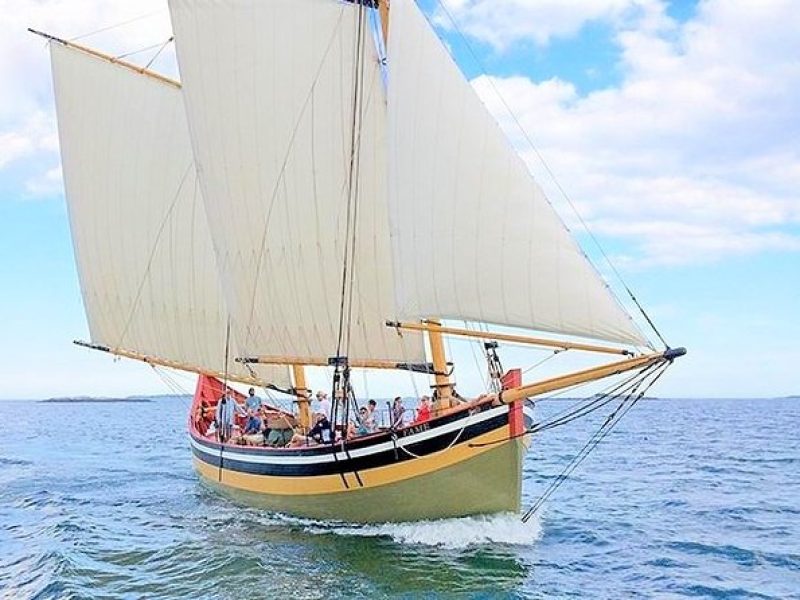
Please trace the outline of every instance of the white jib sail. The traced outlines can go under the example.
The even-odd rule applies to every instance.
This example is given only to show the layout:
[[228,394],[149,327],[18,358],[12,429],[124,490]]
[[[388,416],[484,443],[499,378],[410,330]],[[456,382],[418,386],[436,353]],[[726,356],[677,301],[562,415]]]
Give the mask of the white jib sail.
[[[86,313],[93,342],[223,372],[227,317],[196,173],[180,88],[86,53],[54,42],[51,49],[62,163],[72,234]],[[277,385],[289,384],[286,368],[258,372]],[[230,364],[230,370],[239,375],[249,374],[240,365]]]
[[355,283],[350,347],[341,350],[350,357],[416,361],[425,359],[420,336],[401,338],[383,323],[393,316],[393,280],[388,227],[385,104],[380,67],[367,18],[359,26],[359,15],[369,10],[350,3],[327,0],[248,0],[205,2],[170,0],[170,8],[194,149],[219,263],[229,298],[235,326],[248,354],[329,358],[336,352],[345,238],[358,29],[362,26],[364,54],[359,164],[357,169],[358,203],[357,250],[352,270]]
[[645,338],[605,285],[545,198],[522,161],[430,27],[413,0],[392,0],[388,51],[389,165],[390,212],[395,274],[397,311],[405,318],[443,317],[507,325],[637,345],[647,344]]

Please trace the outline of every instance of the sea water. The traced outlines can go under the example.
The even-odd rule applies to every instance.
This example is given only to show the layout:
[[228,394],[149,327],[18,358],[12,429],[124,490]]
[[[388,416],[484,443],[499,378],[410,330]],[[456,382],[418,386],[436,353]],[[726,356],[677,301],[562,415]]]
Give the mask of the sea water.
[[[272,515],[235,504],[203,486],[192,471],[185,427],[189,398],[173,397],[140,404],[62,404],[0,401],[0,598],[317,598],[340,597],[610,598],[691,597],[726,598],[800,598],[800,400],[654,400],[640,402],[526,525],[514,514],[427,522],[357,526]],[[595,418],[569,424],[536,437],[525,462],[523,500],[529,506],[558,474],[600,423]],[[564,403],[541,401],[536,410],[542,416],[564,409]]]

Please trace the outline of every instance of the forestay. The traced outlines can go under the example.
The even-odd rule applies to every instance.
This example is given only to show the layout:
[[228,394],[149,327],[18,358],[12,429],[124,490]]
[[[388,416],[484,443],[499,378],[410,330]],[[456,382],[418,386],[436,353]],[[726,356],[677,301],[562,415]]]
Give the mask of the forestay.
[[[197,182],[180,88],[54,41],[51,48],[63,171],[79,276],[92,340],[96,343],[177,361],[198,368],[223,371],[227,318],[199,186]],[[288,385],[287,369],[260,370],[259,375],[278,385]],[[241,366],[231,364],[231,370],[240,375],[248,374]]]
[[347,208],[359,13],[363,13],[363,96],[360,108],[360,153],[357,170],[358,204],[357,248],[353,271],[355,285],[350,347],[343,349],[350,357],[423,361],[424,353],[419,335],[403,340],[383,322],[393,316],[393,281],[388,230],[385,104],[379,61],[366,18],[367,9],[354,4],[327,0],[293,0],[196,2],[188,0],[169,1],[194,148],[223,279],[230,296],[234,324],[249,354],[330,357],[336,352]]
[[585,257],[494,120],[457,67],[412,0],[392,0],[389,39],[389,178],[391,229],[396,279],[396,308],[402,318],[444,317],[514,326],[637,345],[648,343]]

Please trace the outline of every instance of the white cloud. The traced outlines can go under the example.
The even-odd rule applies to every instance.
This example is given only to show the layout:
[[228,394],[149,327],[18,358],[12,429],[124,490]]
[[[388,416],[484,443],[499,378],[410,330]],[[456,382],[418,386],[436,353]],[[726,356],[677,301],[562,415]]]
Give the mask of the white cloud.
[[0,132],[0,170],[18,160],[27,158],[40,152],[52,153],[58,151],[58,141],[55,129],[55,122],[53,113],[42,110],[35,110],[25,116],[23,121],[17,124],[16,127],[4,132]]
[[[599,233],[635,242],[642,262],[674,264],[770,250],[799,251],[800,239],[795,232],[800,221],[800,116],[800,35],[800,15],[789,2],[772,1],[759,4],[709,1],[701,4],[696,17],[681,26],[666,18],[655,2],[635,20],[620,21],[616,39],[620,49],[621,84],[580,96],[572,84],[558,79],[536,82],[522,76],[503,78],[482,76],[472,83],[528,161],[535,175],[573,228],[572,216],[559,201],[559,193],[495,93],[496,89],[507,102],[581,212]],[[497,36],[513,39],[525,25],[517,22],[510,31],[494,30]],[[464,11],[481,2],[462,2]]]
[[62,170],[60,166],[56,166],[35,177],[28,179],[25,184],[25,190],[30,197],[52,197],[63,192],[63,183]]
[[[38,174],[23,180],[24,189],[19,191],[29,195],[49,195],[60,190],[53,179],[58,171],[58,146],[48,54],[45,40],[26,31],[29,27],[63,38],[69,39],[113,25],[132,21],[124,25],[78,40],[78,42],[113,55],[117,55],[165,41],[171,35],[166,0],[142,0],[136,3],[104,2],[97,0],[48,0],[22,3],[0,0],[0,140],[0,178],[24,164],[24,171],[39,170]],[[171,76],[177,71],[171,49],[158,59],[157,67]],[[147,62],[154,51],[130,57],[133,62]]]
[[[510,0],[501,3],[496,0],[442,0],[449,14],[463,33],[502,49],[519,40],[529,39],[540,45],[545,45],[555,37],[571,36],[580,30],[587,22],[599,20],[619,20],[634,9],[638,12],[649,7],[650,2],[639,0]],[[452,27],[452,22],[447,14],[440,8],[434,17],[437,23],[446,28]]]
[[6,133],[0,134],[0,169],[17,159],[28,155],[32,153],[34,148],[30,139],[18,132],[11,131]]

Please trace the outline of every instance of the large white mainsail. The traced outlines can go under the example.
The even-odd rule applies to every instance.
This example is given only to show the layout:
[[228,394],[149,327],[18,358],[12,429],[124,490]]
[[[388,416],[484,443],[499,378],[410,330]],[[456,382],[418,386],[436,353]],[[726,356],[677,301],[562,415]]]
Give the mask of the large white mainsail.
[[[63,171],[72,233],[87,318],[93,343],[176,361],[196,368],[223,372],[227,319],[204,208],[197,180],[182,99],[179,86],[137,72],[75,48],[52,41],[51,50]],[[258,372],[275,385],[288,385],[286,368]],[[231,374],[247,376],[249,372],[231,362]]]
[[444,317],[514,326],[638,345],[648,342],[607,288],[545,198],[523,163],[412,0],[392,0],[388,56],[389,80],[389,183],[397,310],[405,318]]
[[[346,223],[355,77],[358,70],[363,76],[359,139],[357,248],[353,268],[355,287],[351,342],[346,352],[349,357],[414,361],[424,360],[423,342],[416,335],[404,340],[383,325],[393,312],[393,280],[388,231],[385,104],[380,65],[366,17],[359,23],[359,15],[368,11],[355,4],[330,0],[236,0],[212,2],[169,1],[191,133],[220,267],[226,284],[235,326],[249,354],[328,358],[336,351]],[[362,27],[365,62],[360,70],[356,68],[358,28]]]

